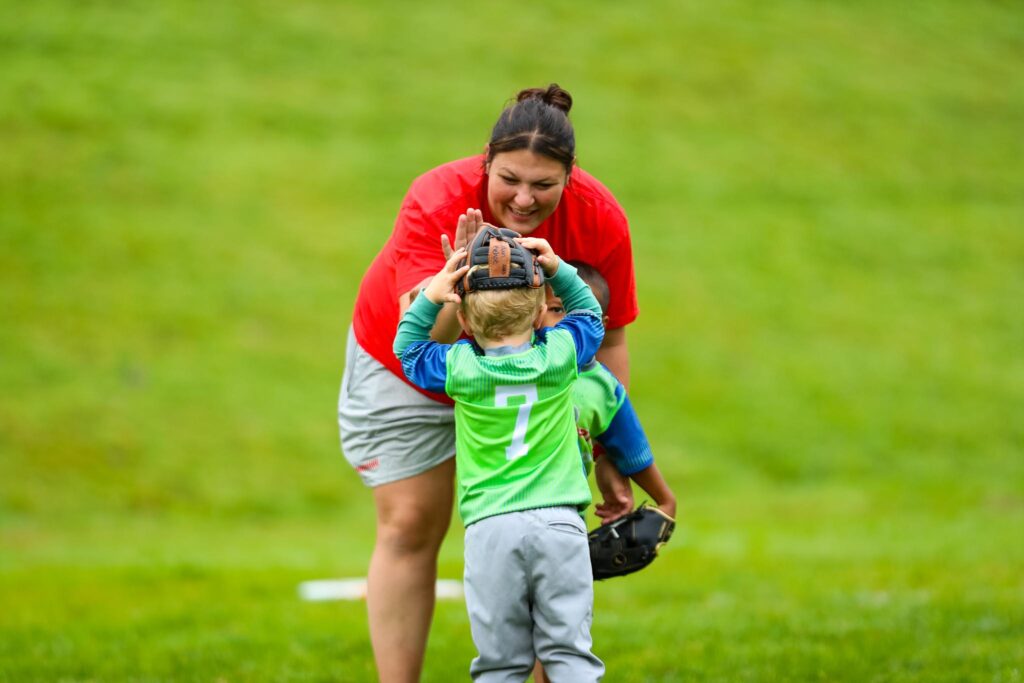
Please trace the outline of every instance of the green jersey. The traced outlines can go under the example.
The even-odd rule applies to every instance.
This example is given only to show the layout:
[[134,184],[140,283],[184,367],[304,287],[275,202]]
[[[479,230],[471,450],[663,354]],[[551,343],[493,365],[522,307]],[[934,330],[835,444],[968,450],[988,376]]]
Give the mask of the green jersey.
[[587,506],[591,497],[577,443],[572,388],[577,376],[576,350],[569,332],[552,328],[523,352],[496,356],[478,354],[471,344],[455,344],[447,358],[448,380],[445,391],[455,400],[457,482],[460,512],[466,525],[493,514],[557,505]]

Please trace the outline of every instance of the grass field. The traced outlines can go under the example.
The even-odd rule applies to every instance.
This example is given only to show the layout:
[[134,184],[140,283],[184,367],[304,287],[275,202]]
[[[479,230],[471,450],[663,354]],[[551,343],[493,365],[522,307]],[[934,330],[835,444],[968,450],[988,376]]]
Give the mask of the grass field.
[[[596,587],[595,647],[614,682],[737,681],[1022,681],[1024,670],[1024,9],[1014,2],[700,2],[392,3],[0,0],[0,681],[372,681],[374,676],[362,602],[301,603],[295,589],[302,580],[364,575],[373,539],[372,499],[339,454],[334,412],[348,321],[361,274],[387,236],[408,181],[437,163],[480,151],[502,104],[521,87],[559,82],[573,93],[580,164],[610,185],[631,216],[642,316],[630,329],[634,398],[663,470],[682,495],[679,531],[659,561],[640,574]],[[462,603],[441,602],[430,641],[424,681],[464,680],[473,651]],[[461,529],[456,521],[442,551],[441,577],[461,577]]]

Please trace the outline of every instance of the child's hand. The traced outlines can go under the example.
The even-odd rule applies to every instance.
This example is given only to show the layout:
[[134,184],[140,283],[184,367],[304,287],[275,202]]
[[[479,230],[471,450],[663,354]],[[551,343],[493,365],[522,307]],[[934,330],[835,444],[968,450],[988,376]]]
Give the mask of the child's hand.
[[458,304],[461,300],[454,290],[454,286],[469,270],[468,264],[459,268],[458,263],[466,254],[466,248],[462,247],[452,252],[443,269],[434,276],[423,291],[427,299],[435,304],[450,302]]
[[674,520],[676,519],[677,505],[675,499],[673,498],[669,500],[658,502],[657,508],[663,512]]
[[601,520],[602,525],[611,523],[632,511],[634,504],[634,499],[630,479],[619,473],[607,458],[603,457],[596,460],[594,473],[595,481],[603,500],[595,506],[595,513]]
[[619,519],[632,511],[632,502],[618,497],[610,499],[606,499],[602,502],[595,505],[595,514],[601,521],[601,525],[607,525]]
[[557,271],[559,263],[559,258],[554,252],[548,241],[540,238],[526,237],[515,238],[523,247],[537,252],[537,259],[541,266],[546,277],[552,277]]
[[677,504],[675,496],[654,462],[648,467],[631,475],[632,480],[640,486],[647,494],[651,496],[660,511],[674,519],[676,515]]

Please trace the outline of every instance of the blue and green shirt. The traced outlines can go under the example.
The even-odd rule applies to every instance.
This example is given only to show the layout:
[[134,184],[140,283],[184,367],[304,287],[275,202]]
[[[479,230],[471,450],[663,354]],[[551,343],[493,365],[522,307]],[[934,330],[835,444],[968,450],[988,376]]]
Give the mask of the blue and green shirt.
[[650,444],[624,387],[608,368],[594,360],[580,368],[579,379],[574,386],[574,403],[578,411],[577,421],[580,432],[580,448],[588,468],[593,459],[593,441],[601,445],[618,471],[624,475],[629,476],[641,471],[653,464],[654,460]]
[[457,490],[460,514],[465,526],[489,516],[534,508],[569,505],[584,509],[592,499],[580,455],[572,393],[580,368],[591,361],[603,338],[599,304],[573,267],[561,261],[555,275],[547,280],[570,313],[554,327],[536,331],[531,342],[520,346],[483,350],[469,339],[443,345],[429,340],[429,333],[441,308],[420,293],[400,322],[393,348],[409,381],[425,390],[446,393],[455,401]]

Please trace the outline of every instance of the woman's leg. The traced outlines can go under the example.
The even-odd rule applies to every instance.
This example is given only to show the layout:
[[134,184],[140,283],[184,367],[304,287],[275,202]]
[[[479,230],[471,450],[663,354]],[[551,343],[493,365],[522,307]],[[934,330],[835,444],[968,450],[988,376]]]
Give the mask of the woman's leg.
[[369,630],[380,681],[384,683],[415,683],[419,681],[434,607],[438,552],[450,523],[453,497],[454,459],[450,459],[421,474],[376,487],[373,491],[377,514],[377,534],[368,574],[367,599]]

